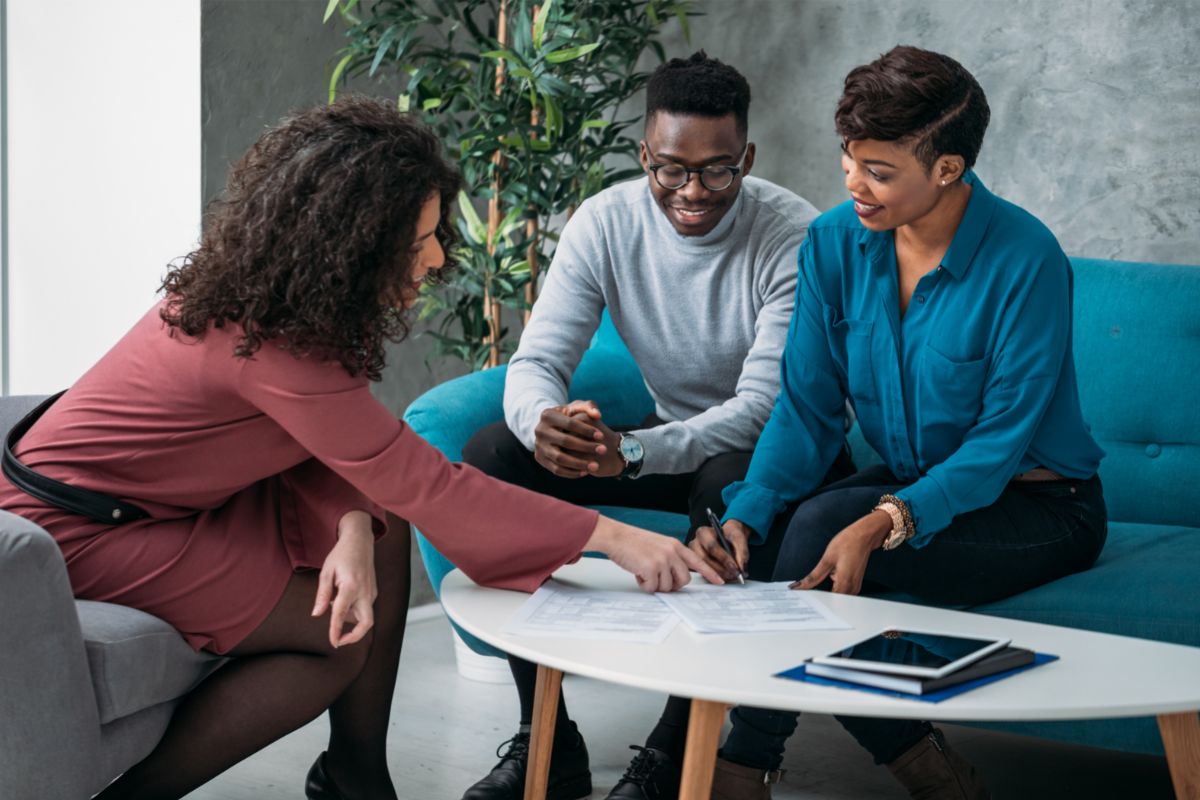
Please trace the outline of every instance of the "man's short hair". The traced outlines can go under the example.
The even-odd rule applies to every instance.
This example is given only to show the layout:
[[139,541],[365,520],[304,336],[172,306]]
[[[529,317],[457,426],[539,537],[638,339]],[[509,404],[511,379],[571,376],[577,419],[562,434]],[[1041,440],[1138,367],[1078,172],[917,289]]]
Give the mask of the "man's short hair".
[[701,49],[686,59],[676,58],[661,64],[649,77],[646,92],[646,124],[650,124],[655,114],[660,111],[709,117],[720,117],[733,114],[740,134],[745,137],[748,127],[748,111],[751,95],[749,84],[736,69],[709,56]]

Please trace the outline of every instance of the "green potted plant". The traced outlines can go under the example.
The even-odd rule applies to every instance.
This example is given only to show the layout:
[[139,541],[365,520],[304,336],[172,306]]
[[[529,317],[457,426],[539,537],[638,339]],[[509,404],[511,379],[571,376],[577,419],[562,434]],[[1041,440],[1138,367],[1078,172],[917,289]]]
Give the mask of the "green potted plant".
[[[347,40],[332,71],[329,86],[330,99],[348,76],[399,76],[403,87],[398,99],[402,108],[420,111],[444,139],[461,167],[467,187],[460,199],[461,266],[448,284],[425,298],[420,315],[431,322],[436,355],[453,355],[476,369],[499,364],[514,349],[503,309],[526,314],[534,301],[539,270],[547,264],[562,223],[584,199],[611,184],[639,174],[637,140],[626,132],[640,117],[617,119],[618,108],[644,86],[647,76],[636,64],[647,48],[665,58],[657,37],[666,19],[677,19],[687,33],[688,17],[695,14],[692,0],[383,0],[367,5],[354,0],[330,0],[324,19],[338,18],[345,24]],[[478,214],[475,204],[486,205],[486,214]]]

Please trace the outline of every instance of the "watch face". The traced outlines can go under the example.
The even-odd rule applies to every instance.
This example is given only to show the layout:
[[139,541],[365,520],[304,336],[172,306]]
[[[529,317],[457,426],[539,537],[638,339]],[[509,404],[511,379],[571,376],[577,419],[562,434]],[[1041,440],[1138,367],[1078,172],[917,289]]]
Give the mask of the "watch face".
[[621,436],[619,448],[622,455],[627,462],[635,463],[642,461],[644,454],[644,450],[641,442],[634,437],[629,435]]

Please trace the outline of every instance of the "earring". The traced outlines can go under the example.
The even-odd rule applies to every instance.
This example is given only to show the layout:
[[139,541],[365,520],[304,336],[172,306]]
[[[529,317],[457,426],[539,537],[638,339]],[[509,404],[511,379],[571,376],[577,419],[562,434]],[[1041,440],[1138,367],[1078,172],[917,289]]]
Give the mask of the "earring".
[[944,186],[948,183],[947,182],[946,180],[942,180],[941,183],[942,186]]

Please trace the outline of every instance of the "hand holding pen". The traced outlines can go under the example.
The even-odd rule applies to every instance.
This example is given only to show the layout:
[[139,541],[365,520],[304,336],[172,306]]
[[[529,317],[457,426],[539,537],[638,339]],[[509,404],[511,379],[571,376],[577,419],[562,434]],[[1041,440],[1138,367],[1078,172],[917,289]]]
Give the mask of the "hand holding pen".
[[[705,509],[710,527],[698,529],[696,537],[691,544],[692,548],[713,565],[728,579],[736,577],[739,583],[745,584],[744,566],[748,558],[747,540],[742,530],[737,530],[733,543],[728,539],[719,518],[709,509]],[[730,529],[740,529],[741,525],[733,524]],[[711,535],[706,532],[712,530]]]

